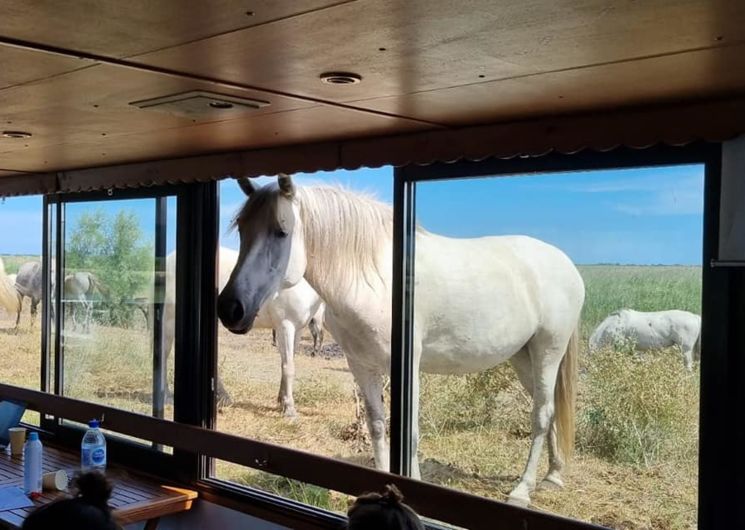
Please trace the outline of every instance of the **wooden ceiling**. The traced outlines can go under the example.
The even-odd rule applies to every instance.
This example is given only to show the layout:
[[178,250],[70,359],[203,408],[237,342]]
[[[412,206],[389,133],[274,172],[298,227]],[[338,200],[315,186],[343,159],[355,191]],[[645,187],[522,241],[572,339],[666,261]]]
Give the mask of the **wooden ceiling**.
[[[6,0],[0,4],[0,129],[32,132],[30,139],[0,138],[0,175],[81,168],[226,151],[398,134],[509,121],[542,116],[717,98],[745,93],[745,0],[275,0],[189,2],[185,0],[78,0],[73,2]],[[132,106],[131,102],[197,90],[268,101],[270,105],[242,114],[212,112],[196,119]],[[358,85],[326,85],[318,77],[328,71],[350,71],[363,77]]]

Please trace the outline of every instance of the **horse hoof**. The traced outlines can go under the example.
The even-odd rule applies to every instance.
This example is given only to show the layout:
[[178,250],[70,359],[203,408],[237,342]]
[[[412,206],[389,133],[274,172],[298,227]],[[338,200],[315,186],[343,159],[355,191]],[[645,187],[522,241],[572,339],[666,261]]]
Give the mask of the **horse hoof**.
[[527,508],[530,504],[530,497],[525,497],[518,495],[512,495],[512,494],[508,497],[507,502],[508,504],[522,508]]
[[297,413],[295,408],[293,407],[287,407],[283,409],[282,413],[285,418],[291,420],[293,420],[297,418]]

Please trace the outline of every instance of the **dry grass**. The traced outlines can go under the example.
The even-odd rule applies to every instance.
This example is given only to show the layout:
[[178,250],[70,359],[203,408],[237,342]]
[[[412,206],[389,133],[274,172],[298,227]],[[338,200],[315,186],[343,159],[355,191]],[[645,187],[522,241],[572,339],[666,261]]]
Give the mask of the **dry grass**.
[[[581,380],[579,403],[580,426],[578,452],[565,474],[566,489],[559,491],[537,491],[533,497],[534,507],[624,530],[681,530],[695,528],[697,481],[695,446],[697,421],[687,422],[680,434],[687,442],[629,454],[636,457],[624,458],[601,452],[587,431],[587,418],[605,396],[605,405],[628,401],[627,397],[637,395],[636,408],[652,416],[660,416],[661,398],[696,400],[697,382],[694,378],[678,395],[660,390],[659,379],[677,389],[678,365],[659,360],[646,383],[639,379],[650,365],[640,365],[625,378],[612,378],[614,362],[620,362],[622,370],[631,370],[630,360],[611,357],[603,363],[593,365],[585,360],[585,374]],[[365,465],[372,465],[369,445],[356,419],[353,380],[344,358],[309,357],[309,337],[304,337],[297,358],[295,392],[298,418],[292,421],[281,416],[276,401],[279,382],[279,356],[270,343],[270,333],[256,330],[247,336],[236,336],[220,330],[220,373],[235,402],[217,417],[220,430]],[[484,374],[461,377],[427,376],[423,379],[420,457],[424,479],[504,501],[523,468],[528,451],[530,401],[507,365]],[[151,375],[147,334],[141,330],[94,327],[91,337],[73,336],[68,343],[68,394],[139,412],[150,411]],[[6,354],[6,362],[0,363],[0,381],[39,388],[39,332],[30,330],[26,319],[18,335],[7,330],[12,324],[10,317],[0,320],[0,350]],[[345,495],[219,461],[217,475],[333,510],[344,511],[348,504]],[[612,411],[616,419],[624,414],[621,409]],[[540,470],[545,473],[547,466],[545,455]]]

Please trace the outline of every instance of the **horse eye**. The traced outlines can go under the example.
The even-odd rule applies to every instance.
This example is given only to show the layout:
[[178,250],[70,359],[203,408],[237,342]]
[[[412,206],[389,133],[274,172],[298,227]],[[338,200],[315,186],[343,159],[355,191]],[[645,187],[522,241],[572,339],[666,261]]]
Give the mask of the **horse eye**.
[[288,233],[284,231],[281,229],[277,229],[275,232],[275,236],[279,238],[282,238],[287,237]]

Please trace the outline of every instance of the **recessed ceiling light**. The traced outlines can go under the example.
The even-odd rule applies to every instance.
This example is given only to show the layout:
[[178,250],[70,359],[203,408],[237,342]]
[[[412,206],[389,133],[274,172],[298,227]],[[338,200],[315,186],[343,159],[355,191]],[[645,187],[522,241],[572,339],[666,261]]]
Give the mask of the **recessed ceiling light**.
[[323,83],[337,85],[343,85],[356,84],[361,82],[362,78],[360,75],[354,73],[344,72],[329,72],[321,74],[320,78]]
[[19,139],[23,139],[28,138],[32,136],[31,133],[20,131],[3,131],[2,133],[2,137],[7,138]]

